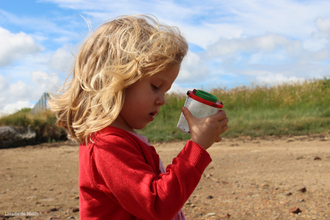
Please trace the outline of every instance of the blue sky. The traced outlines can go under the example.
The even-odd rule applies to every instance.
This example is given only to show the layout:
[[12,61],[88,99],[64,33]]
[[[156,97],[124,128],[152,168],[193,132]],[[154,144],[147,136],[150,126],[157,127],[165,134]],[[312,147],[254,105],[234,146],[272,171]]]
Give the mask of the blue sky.
[[0,0],[0,114],[11,113],[25,107],[33,107],[44,92],[53,92],[63,83],[73,61],[73,55],[77,53],[80,44],[88,34],[89,29],[85,19],[90,22],[92,31],[103,22],[121,15],[151,14],[157,17],[160,22],[179,27],[189,43],[190,50],[182,65],[181,71],[171,91],[185,91],[192,88],[210,89],[219,87],[228,89],[239,86],[262,85],[275,85],[285,83],[296,83],[330,76],[330,1],[312,0],[297,1],[291,0],[264,1],[260,0],[237,0],[233,1],[221,0],[156,0],[115,1],[107,0]]

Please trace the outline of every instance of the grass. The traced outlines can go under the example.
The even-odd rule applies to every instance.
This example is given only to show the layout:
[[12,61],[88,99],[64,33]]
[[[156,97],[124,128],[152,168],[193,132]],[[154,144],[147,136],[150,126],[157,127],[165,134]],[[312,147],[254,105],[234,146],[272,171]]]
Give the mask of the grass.
[[[223,111],[225,110],[229,119],[229,129],[221,137],[225,137],[252,136],[252,137],[273,135],[277,136],[290,135],[301,135],[323,133],[330,133],[330,78],[324,78],[323,80],[307,81],[302,84],[288,85],[284,85],[273,87],[258,87],[249,88],[245,87],[235,88],[230,90],[214,89],[209,92],[215,95],[224,105]],[[186,97],[185,95],[172,94],[166,96],[166,103],[160,110],[154,121],[145,128],[137,132],[148,138],[150,142],[157,141],[185,140],[189,139],[189,135],[177,129],[176,126],[181,113],[181,108],[184,104]],[[24,109],[14,114],[0,118],[0,125],[29,126],[36,131],[39,142],[59,140],[65,138],[64,130],[54,126],[55,118],[51,112],[47,111],[39,115],[30,115],[30,109]]]
[[52,112],[48,111],[41,112],[40,114],[30,114],[31,108],[25,108],[13,114],[1,117],[0,120],[0,126],[6,126],[29,127],[36,132],[36,143],[51,142],[60,141],[66,139],[66,134],[64,129],[57,127],[55,124],[56,119]]
[[[273,87],[256,87],[252,88],[242,87],[226,91],[222,89],[214,89],[209,92],[216,96],[224,105],[224,109],[229,119],[229,129],[221,137],[225,137],[252,136],[252,137],[274,135],[278,136],[287,135],[303,135],[330,132],[330,79],[324,77],[324,79],[301,84],[289,85],[284,85]],[[162,108],[155,120],[144,129],[139,132],[147,137],[151,141],[167,141],[176,139],[181,140],[189,139],[189,135],[182,132],[176,128],[176,124],[180,116],[180,110],[183,105],[185,100],[185,96],[171,95],[166,96],[167,103]]]

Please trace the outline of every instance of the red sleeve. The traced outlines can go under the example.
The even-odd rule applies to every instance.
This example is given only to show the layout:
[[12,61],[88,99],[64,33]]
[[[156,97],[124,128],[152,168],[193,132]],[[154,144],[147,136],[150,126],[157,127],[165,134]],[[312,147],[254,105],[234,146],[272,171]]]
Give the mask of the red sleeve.
[[127,211],[133,215],[141,219],[172,219],[182,207],[197,185],[204,170],[211,161],[209,154],[200,146],[192,141],[188,141],[183,149],[173,161],[171,165],[167,166],[165,174],[156,174],[153,167],[146,163],[145,157],[140,148],[127,139],[122,137],[113,136],[104,140],[108,147],[99,148],[94,146],[93,154],[92,158],[96,160],[91,163],[96,165],[93,169],[95,186],[106,193],[110,197],[115,197],[118,203]]

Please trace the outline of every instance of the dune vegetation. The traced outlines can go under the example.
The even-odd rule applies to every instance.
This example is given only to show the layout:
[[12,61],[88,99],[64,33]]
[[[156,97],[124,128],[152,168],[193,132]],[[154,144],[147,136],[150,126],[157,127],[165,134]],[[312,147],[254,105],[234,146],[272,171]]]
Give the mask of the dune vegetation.
[[[330,79],[326,78],[322,80],[317,80],[300,84],[289,84],[271,87],[261,87],[257,86],[252,88],[245,87],[235,88],[227,91],[219,88],[208,91],[218,98],[224,105],[223,110],[225,110],[229,121],[229,129],[221,136],[226,137],[251,136],[253,137],[274,135],[278,136],[289,135],[301,135],[330,132]],[[166,96],[166,104],[161,109],[153,123],[151,123],[144,129],[139,132],[148,137],[150,141],[167,141],[177,139],[189,139],[189,135],[182,132],[176,128],[177,122],[181,113],[181,108],[184,104],[186,96],[184,95],[171,94]]]
[[[321,80],[307,81],[300,84],[288,84],[271,87],[242,87],[226,90],[219,88],[213,89],[209,92],[216,96],[218,100],[223,102],[225,111],[230,121],[229,128],[222,136],[227,137],[252,136],[252,137],[263,136],[303,135],[330,132],[330,78],[325,78]],[[189,135],[177,129],[176,126],[181,113],[181,108],[184,104],[186,98],[186,94],[166,94],[166,104],[163,106],[153,122],[139,132],[153,142],[189,139]],[[37,132],[37,136],[38,142],[51,142],[65,139],[65,133],[63,129],[58,128],[55,124],[55,116],[49,111],[43,112],[37,115],[30,114],[30,109],[24,109],[14,114],[0,117],[0,126],[8,125],[15,126],[29,126]]]
[[55,125],[56,119],[54,115],[51,111],[44,111],[38,114],[32,114],[30,108],[25,108],[13,114],[0,117],[0,126],[10,126],[25,127],[29,127],[36,132],[36,143],[53,142],[61,141],[67,139],[66,133],[64,129],[60,128]]

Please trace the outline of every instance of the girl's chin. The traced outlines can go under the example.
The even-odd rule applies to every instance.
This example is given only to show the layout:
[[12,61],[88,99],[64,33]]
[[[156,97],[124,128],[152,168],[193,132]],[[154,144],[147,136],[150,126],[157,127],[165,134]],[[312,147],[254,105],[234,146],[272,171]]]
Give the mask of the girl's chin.
[[147,124],[139,126],[134,127],[133,129],[135,130],[139,130],[143,129],[147,126],[148,122]]
[[152,121],[154,120],[155,115],[153,115],[149,114],[149,120]]

